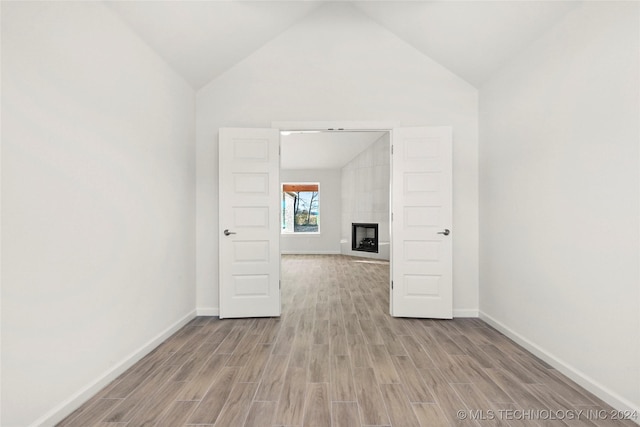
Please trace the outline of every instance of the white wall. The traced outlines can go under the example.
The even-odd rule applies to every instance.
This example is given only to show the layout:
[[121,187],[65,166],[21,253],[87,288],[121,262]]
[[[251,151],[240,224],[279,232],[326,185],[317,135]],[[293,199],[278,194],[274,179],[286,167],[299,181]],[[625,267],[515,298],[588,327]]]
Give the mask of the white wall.
[[52,425],[166,334],[192,317],[195,306],[195,135],[195,92],[99,2],[2,2],[2,390],[2,426]]
[[638,3],[586,2],[514,59],[480,91],[481,182],[480,308],[483,316],[618,408],[633,407],[640,411],[639,206],[639,93],[640,87]]
[[[342,202],[341,253],[347,255],[386,260],[390,260],[390,224],[389,220],[390,202],[390,134],[387,132],[367,149],[342,168]],[[352,223],[378,223],[378,253],[372,253],[352,250]]]
[[319,184],[320,193],[319,197],[320,217],[320,234],[282,234],[280,239],[281,253],[287,254],[340,254],[341,185],[341,175],[340,170],[281,170],[280,177],[282,183],[310,182]]
[[272,121],[395,121],[405,125],[452,125],[454,130],[454,224],[456,228],[454,244],[454,305],[457,314],[478,314],[478,257],[477,118],[477,90],[416,50],[347,4],[327,4],[204,87],[197,95],[197,305],[200,313],[218,313],[218,206],[217,133],[219,127],[271,127]]

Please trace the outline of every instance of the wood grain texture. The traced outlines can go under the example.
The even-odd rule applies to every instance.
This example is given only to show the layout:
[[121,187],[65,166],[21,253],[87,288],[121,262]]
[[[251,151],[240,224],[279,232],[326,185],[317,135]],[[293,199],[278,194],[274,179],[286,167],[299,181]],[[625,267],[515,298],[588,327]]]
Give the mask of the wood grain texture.
[[416,427],[420,427],[419,422],[414,413],[410,402],[405,392],[402,384],[381,384],[380,386],[392,426]]
[[175,401],[170,404],[165,412],[156,425],[156,427],[168,427],[181,426],[185,424],[188,418],[198,404],[200,402],[192,401]]
[[400,376],[400,381],[406,388],[409,400],[412,402],[435,402],[435,399],[431,390],[426,385],[422,379],[417,369],[413,364],[411,360],[408,356],[397,356],[393,357],[394,366],[395,365]]
[[207,359],[203,367],[193,379],[184,383],[182,388],[176,397],[176,400],[181,401],[200,401],[204,396],[219,373],[223,368],[225,363],[229,356],[213,354],[209,359]]
[[358,404],[355,402],[332,402],[332,427],[348,427],[359,426],[360,424],[358,409]]
[[276,412],[275,425],[300,425],[302,422],[305,396],[307,381],[307,371],[305,368],[295,367],[291,366],[287,371],[279,400],[278,408]]
[[420,404],[413,404],[412,406],[415,413],[422,427],[433,426],[446,426],[450,425],[447,417],[443,414],[442,410],[438,404],[418,403]]
[[288,356],[273,354],[270,358],[256,396],[256,401],[278,401],[284,383],[285,373],[287,368]]
[[356,394],[353,379],[352,369],[350,360],[348,356],[337,355],[332,357],[331,362],[331,378],[330,389],[332,401],[341,402],[356,401]]
[[240,382],[236,383],[225,404],[216,422],[217,425],[228,427],[243,427],[246,419],[258,385],[257,383],[245,383]]
[[208,391],[203,398],[193,414],[189,419],[189,423],[196,424],[214,424],[217,419],[229,396],[237,375],[239,368],[235,367],[225,367],[213,383]]
[[381,393],[376,378],[373,368],[354,368],[353,372],[357,398],[361,411],[362,425],[389,425],[389,420]]
[[307,387],[305,407],[305,413],[303,421],[303,426],[314,427],[331,427],[331,415],[328,385],[327,383],[309,383]]
[[277,401],[255,401],[251,404],[244,427],[254,427],[271,426],[277,406]]
[[[526,420],[503,417],[516,411],[533,410],[612,410],[606,404],[478,319],[433,320],[392,318],[388,314],[389,264],[384,262],[357,262],[363,259],[332,255],[284,255],[282,259],[282,316],[278,318],[238,319],[196,318],[146,356],[57,425],[63,427],[220,426],[271,427],[294,426],[359,427],[369,426],[418,427],[479,426],[541,427],[548,426],[633,426],[632,421],[592,420]],[[495,419],[470,419],[471,411],[494,411]],[[457,411],[465,411],[467,419],[457,417]]]

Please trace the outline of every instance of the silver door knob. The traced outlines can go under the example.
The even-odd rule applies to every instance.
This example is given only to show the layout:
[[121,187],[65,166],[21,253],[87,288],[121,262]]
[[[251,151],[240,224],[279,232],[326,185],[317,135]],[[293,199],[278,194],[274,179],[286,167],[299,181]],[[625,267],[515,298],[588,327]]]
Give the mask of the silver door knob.
[[450,234],[450,230],[449,229],[445,229],[444,231],[437,232],[437,234],[441,234],[447,236]]
[[231,232],[227,229],[226,228],[223,232],[225,236],[228,236],[232,234],[236,234],[236,232]]

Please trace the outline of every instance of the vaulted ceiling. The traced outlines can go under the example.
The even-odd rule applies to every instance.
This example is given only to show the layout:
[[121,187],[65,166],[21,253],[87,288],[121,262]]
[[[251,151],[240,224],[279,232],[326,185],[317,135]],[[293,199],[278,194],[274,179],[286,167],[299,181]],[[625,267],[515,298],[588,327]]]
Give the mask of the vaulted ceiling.
[[[575,1],[515,1],[341,1],[341,5],[349,4],[353,7],[477,88],[493,73],[579,3]],[[333,2],[312,1],[140,1],[106,1],[105,3],[120,17],[153,49],[197,90],[309,15],[324,7],[331,7]]]

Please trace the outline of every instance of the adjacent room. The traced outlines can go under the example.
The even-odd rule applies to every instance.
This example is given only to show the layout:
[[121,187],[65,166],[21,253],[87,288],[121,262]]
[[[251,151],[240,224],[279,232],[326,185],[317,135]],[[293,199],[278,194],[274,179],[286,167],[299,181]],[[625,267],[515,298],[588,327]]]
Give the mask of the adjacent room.
[[[640,411],[640,3],[620,1],[245,1],[128,1],[1,1],[1,247],[0,424],[4,427],[154,425],[332,425],[480,425],[476,417],[493,415],[508,425],[543,425],[544,410],[566,415],[552,425],[637,425]],[[402,190],[439,181],[408,181],[394,176],[395,144],[423,140],[401,129],[449,129],[451,220],[422,207],[411,212],[393,200]],[[414,248],[419,256],[440,256],[445,245],[452,261],[445,274],[450,283],[449,316],[403,316],[394,305],[400,288],[394,278],[397,247]],[[229,285],[224,275],[231,255],[250,263],[258,256],[278,263],[268,289],[260,271],[235,288],[247,301],[267,288],[274,297],[264,316],[224,316]],[[246,224],[268,223],[278,246],[268,246],[266,237],[247,237],[226,220],[226,186],[245,192],[245,207],[252,207],[261,184],[275,213],[258,216],[246,209]],[[226,134],[239,131],[261,135],[243,139],[249,159],[276,158],[282,165],[270,171],[245,170],[239,181],[225,179]],[[442,245],[408,245],[392,230],[399,219],[438,225],[431,230]],[[526,410],[538,410],[525,422],[517,416]],[[442,291],[440,279],[427,282],[430,289]],[[275,144],[261,151],[264,134]]]
[[[345,132],[341,131],[283,131],[281,137],[280,180],[283,184],[284,204],[289,203],[282,216],[286,224],[287,212],[297,226],[283,224],[281,239],[281,254],[333,254],[352,255],[389,261],[390,163],[390,132],[366,131]],[[293,203],[298,190],[293,186],[287,195],[286,185],[309,185],[309,191],[303,191],[300,207]],[[313,230],[309,228],[307,203],[319,214],[313,220]],[[370,240],[375,236],[375,247],[363,247],[363,239],[367,238],[365,227],[369,227]],[[295,220],[296,215],[303,215]]]

